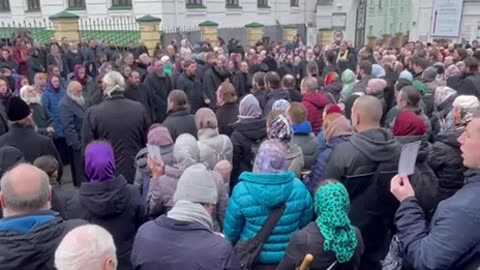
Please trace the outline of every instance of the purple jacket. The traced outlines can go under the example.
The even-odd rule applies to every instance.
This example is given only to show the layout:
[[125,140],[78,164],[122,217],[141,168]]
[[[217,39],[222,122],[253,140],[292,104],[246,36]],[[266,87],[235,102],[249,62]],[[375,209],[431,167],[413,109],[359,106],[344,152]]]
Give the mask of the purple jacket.
[[136,236],[131,257],[131,262],[135,270],[179,269],[198,270],[209,269],[240,270],[240,263],[229,241],[222,237],[213,233],[204,226],[199,224],[179,221],[169,218],[164,215],[141,226]]

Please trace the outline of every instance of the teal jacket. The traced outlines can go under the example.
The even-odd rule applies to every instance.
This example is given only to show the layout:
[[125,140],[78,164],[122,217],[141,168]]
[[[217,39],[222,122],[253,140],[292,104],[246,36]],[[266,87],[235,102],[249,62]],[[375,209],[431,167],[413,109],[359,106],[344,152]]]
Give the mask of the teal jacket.
[[295,177],[294,172],[289,172],[282,174],[261,174],[245,172],[240,175],[240,181],[235,187],[228,207],[226,213],[224,223],[224,234],[234,245],[240,241],[245,241],[253,238],[259,232],[266,221],[272,209],[286,202],[286,208],[282,217],[273,231],[270,237],[264,245],[263,250],[257,259],[257,263],[262,264],[278,264],[282,258],[293,233],[307,225],[313,218],[313,213],[312,198],[303,183]]

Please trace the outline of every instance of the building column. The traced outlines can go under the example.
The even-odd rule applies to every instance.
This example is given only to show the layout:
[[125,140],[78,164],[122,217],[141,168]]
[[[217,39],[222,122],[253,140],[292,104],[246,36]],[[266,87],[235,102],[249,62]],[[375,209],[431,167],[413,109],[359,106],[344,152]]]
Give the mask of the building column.
[[398,33],[396,33],[396,45],[395,43],[396,48],[401,48],[404,42],[404,33],[400,32]]
[[79,23],[79,16],[75,14],[69,13],[65,11],[60,12],[49,17],[53,24],[53,28],[55,33],[55,37],[58,41],[65,37],[68,41],[73,42],[80,42]]
[[298,29],[297,26],[293,25],[284,25],[286,26],[282,26],[283,32],[283,43],[287,43],[292,42],[298,33]]
[[323,46],[332,44],[333,39],[333,29],[329,28],[320,28],[318,34],[318,43]]
[[384,44],[389,44],[389,43],[391,40],[391,35],[389,34],[384,34],[383,37]]
[[377,38],[376,36],[369,36],[368,39],[368,47],[372,48],[373,50],[376,46]]
[[206,41],[208,43],[213,42],[214,44],[217,40],[218,36],[218,23],[211,21],[206,21],[199,24],[200,29],[201,39],[202,41]]
[[143,41],[149,52],[149,54],[153,56],[154,52],[157,42],[159,42],[161,38],[161,33],[159,27],[161,20],[160,18],[154,17],[150,15],[145,15],[145,16],[138,18],[137,21],[139,24],[141,39]]
[[246,25],[245,24],[247,36],[247,44],[250,46],[252,46],[262,39],[264,33],[263,32],[263,27],[265,26],[259,23],[254,22]]

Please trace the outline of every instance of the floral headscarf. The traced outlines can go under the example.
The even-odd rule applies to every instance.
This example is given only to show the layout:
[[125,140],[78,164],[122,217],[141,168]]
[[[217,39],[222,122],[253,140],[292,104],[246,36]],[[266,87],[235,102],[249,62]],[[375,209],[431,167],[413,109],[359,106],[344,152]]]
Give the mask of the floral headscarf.
[[314,209],[318,216],[316,223],[324,239],[324,251],[332,251],[335,255],[339,263],[344,263],[350,261],[354,254],[358,243],[356,236],[355,230],[352,225],[348,216],[350,208],[350,202],[348,193],[342,183],[333,183],[320,187],[315,195],[315,200]]
[[267,128],[268,138],[271,139],[277,139],[283,142],[288,142],[291,140],[292,134],[292,130],[290,120],[284,115],[280,113],[273,118],[269,124]]

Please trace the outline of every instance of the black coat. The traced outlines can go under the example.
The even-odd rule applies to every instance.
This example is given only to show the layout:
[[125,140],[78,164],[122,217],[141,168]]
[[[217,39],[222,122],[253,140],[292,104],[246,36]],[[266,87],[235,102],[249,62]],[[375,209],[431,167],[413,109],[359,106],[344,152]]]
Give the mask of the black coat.
[[292,64],[284,64],[278,69],[278,73],[281,79],[282,78],[286,75],[291,75],[296,79],[297,79],[297,75],[301,75],[298,72],[298,71],[294,65]]
[[232,124],[236,122],[238,119],[239,112],[239,108],[237,104],[235,103],[227,103],[217,108],[216,113],[218,124],[219,133],[222,134],[226,135],[230,137],[231,136],[233,132],[233,128]]
[[300,91],[296,89],[288,89],[290,100],[292,102],[302,102],[303,98]]
[[[0,230],[0,256],[2,259],[0,263],[1,270],[15,270],[19,269],[26,270],[55,270],[54,263],[54,254],[60,242],[67,233],[76,227],[87,224],[84,220],[64,220],[54,212],[50,211],[43,211],[24,216],[24,217],[33,216],[51,216],[54,218],[42,225],[38,226],[26,233],[21,233],[11,230]],[[17,218],[17,217],[1,219],[4,221]]]
[[5,60],[2,56],[2,58],[0,58],[0,66],[9,68],[12,72],[14,71],[19,72],[19,64],[12,58],[8,59],[10,60]]
[[67,144],[75,150],[80,151],[82,147],[82,138],[81,140],[82,132],[83,122],[85,118],[85,108],[73,100],[66,94],[62,99],[59,104],[60,120],[63,127],[63,131]]
[[115,243],[117,256],[119,263],[119,270],[127,270],[132,269],[130,262],[130,255],[137,230],[143,224],[145,217],[145,212],[138,188],[128,184],[123,176],[119,176],[110,180],[99,183],[82,183],[78,194],[73,201],[73,218],[79,218],[100,226],[106,229],[113,237]]
[[236,94],[239,99],[246,95],[250,92],[249,89],[251,88],[251,84],[249,78],[248,73],[244,73],[240,71],[237,71],[233,77],[232,79],[232,83],[235,88],[236,92]]
[[44,59],[42,58],[37,54],[32,54],[29,56],[28,63],[28,77],[29,81],[33,86],[35,74],[38,73],[45,72],[45,66]]
[[82,133],[82,140],[83,150],[92,140],[107,140],[112,144],[115,156],[118,175],[123,175],[129,183],[133,183],[135,171],[134,162],[135,156],[139,150],[145,147],[146,143],[146,133],[150,125],[148,117],[142,104],[125,98],[121,95],[115,95],[104,100],[103,102],[88,109],[85,116]]
[[278,100],[283,99],[288,100],[286,101],[291,102],[291,99],[288,90],[280,89],[276,90],[274,90],[270,91],[267,95],[267,101],[263,110],[262,115],[264,118],[268,116],[272,111],[272,107],[274,103]]
[[233,166],[230,190],[233,190],[234,185],[236,184],[241,173],[245,171],[252,171],[255,154],[253,148],[258,147],[263,140],[267,137],[266,126],[266,119],[242,119],[232,125],[234,130],[231,136],[231,139],[233,147]]
[[47,131],[46,130],[48,127],[53,125],[53,121],[52,119],[44,108],[42,104],[36,103],[30,103],[29,106],[32,112],[32,116],[35,124],[37,127],[37,132],[38,132],[43,135],[48,135]]
[[163,124],[169,131],[174,142],[177,137],[184,133],[188,133],[197,138],[197,131],[195,123],[195,115],[190,114],[188,110],[179,110],[174,112],[170,112]]
[[205,106],[204,101],[207,97],[202,86],[200,79],[196,77],[192,77],[188,76],[185,72],[181,73],[176,79],[175,88],[181,90],[182,90],[186,93],[190,107],[190,113],[195,114],[198,109]]
[[1,102],[0,103],[0,136],[1,136],[5,134],[9,131],[8,119],[7,117],[5,108]]
[[[41,156],[46,155],[50,155],[54,157],[61,163],[60,157],[54,145],[52,140],[48,137],[38,134],[33,128],[25,127],[12,126],[9,131],[9,132],[0,137],[0,147],[5,146],[12,146],[18,149],[23,153],[25,160],[30,163],[33,163],[35,159]],[[60,168],[62,168],[62,164],[60,164]]]
[[428,163],[438,177],[439,185],[439,196],[441,200],[449,198],[464,185],[464,173],[465,169],[463,165],[463,159],[461,155],[460,146],[457,140],[461,133],[461,131],[451,131],[437,136],[432,146],[431,154],[429,156]]
[[[294,270],[302,264],[306,254],[313,254],[314,259],[309,268],[311,270],[324,270],[333,264],[336,260],[335,254],[331,251],[325,251],[324,244],[325,239],[324,238],[315,222],[311,222],[301,230],[295,233],[292,237],[285,252],[284,257],[278,266],[277,270]],[[364,250],[364,246],[360,232],[356,227],[355,231],[358,244],[355,253],[349,262],[341,264],[337,264],[334,269],[337,270],[356,270],[360,265],[361,256]]]
[[65,55],[66,66],[68,71],[67,70],[67,74],[74,72],[74,66],[77,65],[83,65],[84,61],[83,56],[80,52],[74,53],[72,51],[68,50],[68,51]]
[[172,80],[166,73],[164,77],[159,77],[156,73],[152,73],[147,75],[145,80],[144,85],[149,92],[149,96],[151,99],[150,104],[152,104],[152,109],[154,112],[152,122],[159,123],[163,122],[166,117],[167,113],[167,99],[170,92],[173,88]]
[[125,97],[128,99],[139,102],[143,105],[146,112],[150,120],[153,118],[154,112],[150,103],[152,99],[151,99],[149,95],[150,93],[143,84],[141,84],[137,86],[130,84],[129,84],[125,92]]
[[221,83],[223,83],[226,79],[230,77],[230,73],[228,73],[225,69],[223,73],[221,72],[216,69],[217,68],[213,66],[205,72],[203,79],[203,86],[206,96],[210,99],[211,103],[210,102],[210,107],[214,108],[216,105],[216,92]]

